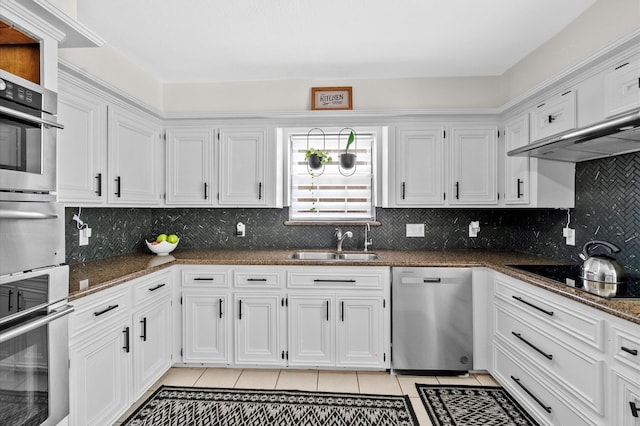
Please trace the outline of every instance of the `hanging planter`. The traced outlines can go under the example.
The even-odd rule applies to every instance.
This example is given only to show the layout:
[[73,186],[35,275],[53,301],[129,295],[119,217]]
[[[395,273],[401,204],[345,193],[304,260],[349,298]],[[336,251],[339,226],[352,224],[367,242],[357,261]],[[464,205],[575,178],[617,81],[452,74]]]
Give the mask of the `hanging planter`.
[[[307,135],[307,149],[305,153],[305,160],[307,163],[307,171],[312,176],[321,176],[324,172],[324,166],[332,160],[332,159],[327,150],[326,152],[326,138],[324,132],[318,128],[312,128]],[[321,150],[311,147],[309,142],[310,136],[315,131],[322,133],[323,143],[323,149]]]
[[[349,135],[344,152],[340,154],[339,159],[339,169],[340,173],[344,176],[350,176],[355,173],[357,156],[355,153],[348,152],[351,145],[355,142],[355,150],[357,150],[357,136],[354,130],[350,128],[343,128],[340,132],[338,138],[338,146],[340,142],[340,137],[343,131],[348,130],[350,131]],[[354,170],[352,172],[348,173],[343,172],[343,170],[349,171]]]

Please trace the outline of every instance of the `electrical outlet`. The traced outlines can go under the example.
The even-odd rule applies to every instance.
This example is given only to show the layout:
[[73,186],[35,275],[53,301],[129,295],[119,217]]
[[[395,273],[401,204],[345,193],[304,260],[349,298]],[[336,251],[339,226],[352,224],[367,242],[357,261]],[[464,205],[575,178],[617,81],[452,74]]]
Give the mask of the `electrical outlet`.
[[423,224],[406,224],[406,237],[424,237],[425,235],[425,225]]
[[576,242],[575,237],[575,229],[570,228],[566,227],[567,228],[563,228],[563,236],[565,237],[566,245],[575,246]]
[[245,237],[245,233],[246,229],[245,224],[241,222],[238,222],[236,226],[236,236],[241,237]]
[[87,231],[87,229],[80,229],[79,232],[79,246],[85,246],[89,244],[89,234]]

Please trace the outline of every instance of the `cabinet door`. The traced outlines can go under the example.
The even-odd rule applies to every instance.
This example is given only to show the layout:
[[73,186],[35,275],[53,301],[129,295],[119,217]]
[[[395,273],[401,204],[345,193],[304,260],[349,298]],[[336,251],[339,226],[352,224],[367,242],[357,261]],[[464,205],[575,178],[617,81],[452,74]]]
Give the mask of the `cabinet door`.
[[92,340],[84,341],[77,345],[72,344],[70,350],[70,423],[75,426],[86,425],[101,425],[112,424],[129,407],[130,401],[131,353],[127,353],[122,347],[126,347],[126,333],[122,332],[130,328],[128,322],[99,333]]
[[213,129],[205,128],[203,129],[171,129],[167,131],[166,204],[175,205],[213,205],[215,197],[213,185]]
[[230,325],[228,321],[228,297],[226,293],[213,294],[209,293],[183,293],[183,349],[183,362],[214,363],[228,363],[228,349],[227,338]]
[[530,200],[530,176],[529,157],[512,157],[506,156],[506,152],[510,151],[528,144],[529,130],[528,116],[523,115],[510,120],[505,124],[505,204],[529,204]]
[[609,117],[640,107],[640,57],[633,60],[626,61],[618,65],[605,76],[605,114]]
[[267,206],[267,198],[265,194],[271,189],[266,187],[276,182],[266,182],[266,158],[267,130],[221,130],[220,135],[220,166],[219,189],[219,204],[227,206],[247,206],[262,207]]
[[280,313],[281,297],[277,295],[269,296],[254,296],[247,294],[236,294],[234,298],[235,312],[235,364],[268,365],[280,365],[282,361],[280,338]]
[[409,129],[399,128],[396,133],[396,155],[395,170],[396,176],[394,192],[395,196],[395,204],[399,206],[411,206],[442,205],[444,201],[444,190],[443,167],[444,158],[443,141],[443,128],[427,128]]
[[106,121],[107,117],[106,104],[96,96],[92,96],[69,84],[61,81],[58,108],[58,119],[65,126],[63,130],[58,131],[58,165],[57,169],[58,177],[58,198],[60,202],[87,204],[104,204],[107,197],[106,185],[107,175],[106,159],[107,155],[106,146]]
[[334,364],[333,349],[335,321],[334,301],[332,297],[312,296],[289,296],[289,347],[289,366],[318,366]]
[[574,90],[568,90],[550,98],[541,103],[531,111],[531,142],[535,141],[572,129],[576,128],[576,96]]
[[456,205],[467,205],[472,204],[484,205],[497,204],[497,126],[482,126],[464,127],[460,126],[451,129],[451,183],[449,204]]
[[640,372],[624,368],[618,364],[614,364],[611,370],[612,376],[612,387],[613,391],[611,396],[612,404],[610,412],[612,415],[612,425],[627,426],[640,426]]
[[134,112],[114,107],[109,109],[108,165],[109,171],[109,192],[108,199],[110,203],[119,204],[156,205],[160,204],[160,187],[161,177],[164,169],[161,152],[160,126],[150,118]]
[[173,329],[171,307],[171,301],[168,297],[139,310],[133,317],[135,331],[131,336],[134,358],[134,392],[133,399],[137,399],[158,379],[169,369],[172,363],[171,352],[173,337]]
[[336,365],[341,366],[375,367],[382,368],[387,357],[384,352],[382,319],[383,297],[338,297],[336,305],[337,326]]

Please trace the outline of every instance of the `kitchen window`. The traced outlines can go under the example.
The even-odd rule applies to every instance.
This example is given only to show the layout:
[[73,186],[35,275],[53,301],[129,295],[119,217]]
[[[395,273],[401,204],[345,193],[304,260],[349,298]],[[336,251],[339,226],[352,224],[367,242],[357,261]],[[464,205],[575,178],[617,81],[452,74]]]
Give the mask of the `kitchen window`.
[[[285,132],[288,149],[290,169],[289,178],[290,221],[295,222],[328,222],[371,221],[375,220],[375,189],[376,175],[375,170],[376,148],[379,129],[366,128],[353,128],[356,138],[347,151],[357,155],[354,169],[346,169],[340,166],[340,154],[344,153],[351,129],[342,131],[338,128],[309,128],[307,129],[289,129]],[[331,160],[318,170],[311,170],[305,157],[310,148],[327,152]]]

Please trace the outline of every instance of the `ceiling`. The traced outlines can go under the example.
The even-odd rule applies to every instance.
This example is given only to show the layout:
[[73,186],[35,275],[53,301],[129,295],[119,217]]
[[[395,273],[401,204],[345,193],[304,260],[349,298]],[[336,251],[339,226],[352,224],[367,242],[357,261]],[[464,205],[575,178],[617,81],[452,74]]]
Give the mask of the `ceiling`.
[[264,0],[83,0],[77,2],[79,20],[105,40],[108,44],[162,82],[216,82],[301,79],[308,80],[340,80],[370,78],[387,78],[485,76],[500,75],[554,36],[597,0]]

